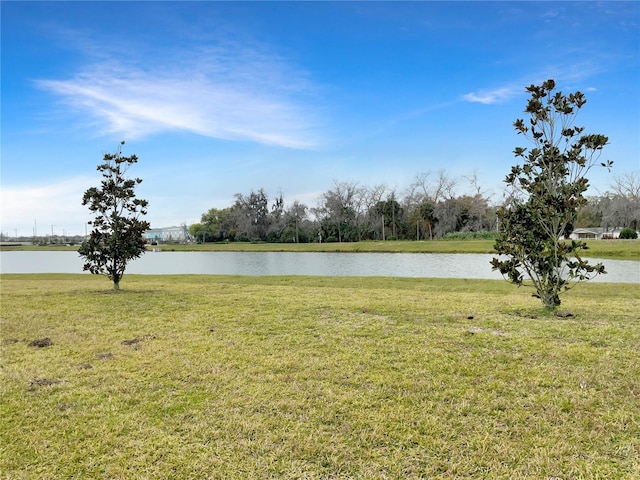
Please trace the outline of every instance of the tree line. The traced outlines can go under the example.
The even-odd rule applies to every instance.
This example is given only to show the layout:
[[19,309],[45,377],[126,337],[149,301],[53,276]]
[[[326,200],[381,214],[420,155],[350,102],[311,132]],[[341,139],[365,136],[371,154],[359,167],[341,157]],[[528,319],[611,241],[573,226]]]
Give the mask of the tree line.
[[[237,240],[288,242],[321,241],[358,241],[370,239],[415,238],[439,238],[453,232],[481,232],[491,230],[496,225],[494,249],[498,255],[491,260],[492,267],[514,284],[532,286],[546,308],[552,310],[560,305],[560,293],[575,284],[606,273],[603,263],[592,265],[579,255],[587,246],[584,241],[564,240],[576,226],[612,222],[627,229],[630,238],[635,238],[638,226],[640,178],[637,172],[615,177],[611,192],[590,200],[584,195],[589,186],[587,175],[592,167],[601,166],[610,171],[614,161],[599,161],[603,149],[608,143],[608,137],[601,134],[583,134],[585,127],[574,125],[576,114],[587,102],[581,91],[566,95],[556,89],[555,81],[551,78],[540,85],[525,88],[531,95],[525,111],[529,118],[516,120],[513,125],[517,133],[527,139],[532,147],[516,147],[513,153],[519,161],[505,178],[505,200],[499,208],[491,207],[475,173],[465,178],[473,188],[472,194],[454,195],[455,181],[442,169],[434,178],[428,173],[418,175],[403,196],[384,185],[363,188],[356,183],[334,182],[333,188],[322,194],[315,207],[311,208],[297,201],[286,208],[281,192],[271,202],[264,189],[235,195],[235,204],[225,209],[211,209],[202,216],[202,222],[191,227],[191,233],[202,241]],[[124,176],[129,167],[137,162],[137,156],[123,157],[120,146],[115,154],[106,154],[97,169],[104,176],[100,186],[89,188],[82,199],[93,215],[91,236],[77,250],[86,261],[82,269],[111,278],[117,291],[127,263],[146,252],[143,233],[150,225],[144,218],[148,202],[136,197],[134,189],[143,180]]]
[[[264,189],[252,190],[247,194],[237,193],[233,205],[223,209],[213,208],[201,215],[201,222],[190,225],[190,233],[199,242],[243,241],[282,243],[335,242],[350,242],[368,240],[430,240],[460,235],[482,238],[493,238],[498,228],[496,211],[512,200],[511,194],[505,193],[503,202],[499,205],[493,205],[490,194],[479,182],[477,172],[456,179],[444,171],[419,173],[408,188],[401,192],[384,184],[369,186],[354,182],[334,181],[332,187],[320,195],[312,207],[297,200],[286,206],[281,192],[271,198]],[[640,228],[640,173],[632,172],[615,178],[610,191],[588,198],[569,228],[592,227],[616,228],[621,227]],[[466,194],[456,194],[458,187],[464,187]]]

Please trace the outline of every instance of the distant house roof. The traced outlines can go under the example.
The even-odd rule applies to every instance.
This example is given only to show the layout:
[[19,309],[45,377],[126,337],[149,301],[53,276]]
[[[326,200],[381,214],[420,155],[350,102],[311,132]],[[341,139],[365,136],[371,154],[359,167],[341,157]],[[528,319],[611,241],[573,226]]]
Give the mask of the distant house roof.
[[581,233],[587,233],[598,234],[603,233],[605,229],[604,229],[600,227],[589,227],[585,228],[578,228],[574,229],[572,233],[580,234]]
[[607,229],[600,227],[586,227],[584,228],[577,228],[573,230],[573,233],[590,233],[597,234],[620,232],[623,229],[619,227],[613,228],[607,228]]

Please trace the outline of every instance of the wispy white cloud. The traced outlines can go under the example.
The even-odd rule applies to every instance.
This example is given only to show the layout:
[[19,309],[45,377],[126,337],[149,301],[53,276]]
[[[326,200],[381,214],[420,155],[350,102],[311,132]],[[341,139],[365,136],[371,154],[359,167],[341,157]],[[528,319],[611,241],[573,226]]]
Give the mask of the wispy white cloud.
[[191,52],[178,52],[158,62],[147,59],[146,64],[109,61],[91,65],[70,79],[44,79],[37,82],[38,86],[62,97],[68,104],[89,115],[103,133],[118,134],[125,138],[135,138],[168,131],[185,131],[220,139],[244,141],[295,148],[311,148],[318,143],[314,130],[315,113],[305,100],[309,98],[311,89],[303,74],[296,71],[277,57],[245,48],[228,46]]
[[548,10],[544,11],[541,15],[541,19],[542,18],[548,21],[550,19],[554,19],[560,16],[561,14],[559,10],[555,9],[550,9],[552,10]]
[[487,104],[497,104],[504,103],[516,96],[522,93],[523,89],[521,86],[516,86],[510,85],[508,86],[502,87],[490,90],[481,90],[463,95],[462,98],[469,102]]
[[[603,68],[589,61],[555,65],[549,65],[539,72],[531,75],[526,78],[519,81],[515,81],[503,86],[492,89],[483,89],[463,95],[462,99],[469,102],[486,104],[487,105],[504,103],[517,96],[525,94],[525,87],[534,84],[540,84],[546,80],[552,78],[564,89],[579,89],[573,84],[579,84],[593,76],[601,72]],[[591,86],[581,88],[588,91],[595,91],[596,87]]]

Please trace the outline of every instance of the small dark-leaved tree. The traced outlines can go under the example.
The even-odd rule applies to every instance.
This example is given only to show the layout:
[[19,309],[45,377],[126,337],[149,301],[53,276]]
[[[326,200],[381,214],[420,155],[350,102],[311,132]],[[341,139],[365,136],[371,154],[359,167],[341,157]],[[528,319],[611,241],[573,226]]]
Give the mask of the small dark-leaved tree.
[[122,141],[117,153],[104,155],[104,163],[98,165],[97,170],[101,172],[103,177],[100,188],[92,187],[84,193],[82,204],[87,205],[94,218],[90,223],[93,227],[90,236],[80,247],[78,251],[85,261],[83,269],[92,273],[105,275],[113,282],[114,290],[119,290],[119,283],[124,274],[127,263],[131,260],[140,257],[145,251],[144,233],[151,225],[140,218],[146,214],[147,201],[136,198],[134,190],[136,186],[142,182],[140,178],[130,179],[124,177],[127,171],[138,159],[136,155],[126,157],[122,155]]
[[[515,156],[523,159],[523,164],[513,166],[505,181],[514,195],[514,200],[498,210],[499,232],[495,245],[496,252],[502,256],[491,261],[494,270],[498,270],[510,281],[520,286],[530,280],[536,293],[546,308],[553,309],[560,305],[559,294],[577,282],[590,279],[598,274],[606,273],[602,264],[590,265],[579,256],[580,251],[587,248],[584,242],[566,239],[572,230],[578,208],[586,203],[585,193],[588,188],[587,173],[597,160],[609,138],[599,134],[583,134],[584,128],[572,125],[577,112],[587,101],[581,92],[564,95],[560,91],[554,92],[555,82],[549,79],[540,86],[532,85],[526,89],[531,95],[525,111],[529,116],[529,121],[518,119],[514,124],[515,130],[533,143],[533,149],[518,147],[514,150]],[[600,165],[610,168],[612,161]]]

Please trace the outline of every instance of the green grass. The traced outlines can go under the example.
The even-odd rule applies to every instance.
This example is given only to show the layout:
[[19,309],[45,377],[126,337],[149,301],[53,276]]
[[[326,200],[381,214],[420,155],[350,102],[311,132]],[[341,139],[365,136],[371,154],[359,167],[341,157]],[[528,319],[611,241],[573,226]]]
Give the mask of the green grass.
[[378,252],[387,253],[492,253],[494,242],[489,240],[461,240],[413,241],[400,241],[374,241],[331,243],[303,243],[299,244],[289,243],[241,243],[237,242],[223,243],[210,243],[199,245],[160,245],[163,250],[236,251],[280,251],[303,252],[359,252],[374,253]]
[[[494,253],[494,240],[436,240],[432,241],[375,241],[332,243],[307,243],[301,244],[287,243],[243,243],[239,242],[195,244],[186,245],[172,244],[148,248],[160,248],[164,251],[280,251],[303,252],[387,252],[410,253]],[[589,249],[583,252],[583,256],[588,257],[636,260],[640,260],[640,240],[591,240],[587,242]],[[28,246],[0,246],[1,250],[77,250],[79,246],[64,246],[60,245],[44,246]]]
[[[2,345],[0,471],[5,479],[108,478],[113,479],[258,478],[364,478],[379,479],[436,478],[581,478],[640,478],[640,302],[636,284],[582,284],[563,296],[563,318],[544,313],[528,292],[502,281],[360,278],[192,276],[125,276],[120,294],[112,293],[110,283],[102,277],[74,275],[4,275],[0,276]],[[41,348],[28,346],[32,340],[49,337],[54,345]]]

